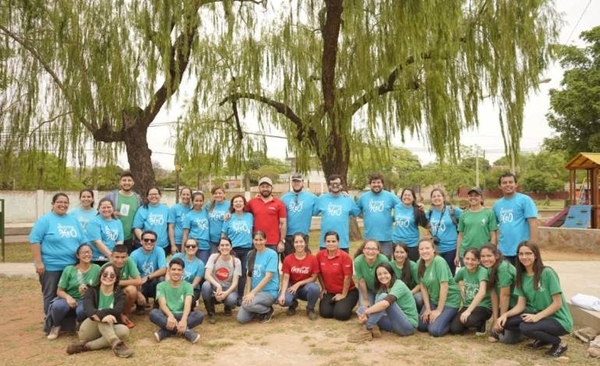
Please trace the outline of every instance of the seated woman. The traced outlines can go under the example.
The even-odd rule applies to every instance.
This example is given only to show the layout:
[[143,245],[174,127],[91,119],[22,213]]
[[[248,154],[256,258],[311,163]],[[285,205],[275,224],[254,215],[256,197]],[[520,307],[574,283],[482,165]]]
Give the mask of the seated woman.
[[49,310],[49,316],[46,318],[50,331],[46,339],[53,340],[58,337],[63,319],[67,318],[68,315],[76,315],[78,321],[85,319],[82,300],[85,292],[89,286],[96,286],[100,269],[98,265],[91,263],[92,257],[92,249],[90,245],[86,244],[81,244],[78,249],[75,256],[77,260],[77,264],[68,266],[63,271],[58,284],[57,297],[51,302]]
[[372,306],[366,307],[361,306],[358,310],[359,322],[364,325],[359,332],[354,333],[348,337],[348,341],[355,343],[372,340],[372,339],[381,335],[376,329],[376,325],[382,330],[394,333],[400,336],[405,336],[413,334],[418,324],[418,314],[414,298],[410,290],[403,281],[397,280],[392,266],[389,263],[385,262],[378,265],[375,270],[376,273],[375,284],[376,295],[375,302]]
[[408,258],[408,254],[409,250],[407,245],[401,242],[393,244],[393,259],[390,263],[394,271],[396,278],[404,282],[411,291],[415,300],[419,313],[423,305],[423,301],[420,289],[420,285],[417,281],[418,268],[416,263]]
[[326,249],[320,251],[317,255],[317,260],[319,264],[319,273],[318,277],[321,287],[321,298],[319,308],[319,315],[324,318],[333,318],[337,320],[345,321],[350,319],[354,306],[357,304],[359,295],[352,280],[353,272],[353,265],[351,257],[344,251],[339,249],[339,235],[333,231],[327,231],[324,236],[325,245]]
[[301,233],[295,233],[292,238],[294,246],[295,252],[286,256],[283,262],[281,288],[278,302],[281,306],[288,307],[287,314],[289,316],[295,315],[298,304],[297,298],[308,302],[306,309],[309,320],[317,320],[317,315],[314,310],[320,293],[320,287],[315,283],[319,270],[317,258],[307,251],[306,244],[306,236]]
[[380,245],[378,241],[373,239],[366,239],[357,250],[353,260],[354,270],[354,280],[359,293],[359,297],[360,305],[366,308],[374,303],[375,295],[374,285],[375,279],[375,269],[380,263],[389,262],[386,256],[380,253]]
[[[175,253],[171,258],[181,258],[185,264],[183,276],[183,280],[191,284],[193,288],[192,311],[195,308],[200,297],[201,292],[200,287],[205,271],[205,266],[202,260],[197,257],[198,247],[197,241],[191,238],[187,238],[182,246],[180,247],[183,252]],[[168,280],[168,271],[166,277]]]
[[236,306],[238,299],[238,295],[237,290],[242,272],[242,267],[240,259],[236,258],[232,248],[232,244],[229,238],[221,238],[218,247],[219,252],[215,253],[210,256],[206,265],[205,276],[205,280],[201,289],[203,301],[208,314],[208,322],[212,324],[216,323],[215,308],[215,303],[224,303],[224,315],[228,316],[232,316],[232,308]]
[[527,346],[533,349],[541,349],[551,344],[551,348],[545,354],[554,357],[561,357],[567,350],[567,344],[559,337],[571,332],[573,325],[573,320],[563,294],[557,274],[549,267],[544,266],[538,244],[524,241],[517,247],[518,260],[515,287],[515,292],[518,296],[517,304],[511,309],[499,317],[496,322],[497,327],[521,332],[525,336],[535,340]]
[[79,330],[79,336],[80,342],[72,344],[67,347],[67,354],[72,354],[111,347],[116,356],[124,358],[130,357],[133,353],[122,340],[129,335],[129,327],[118,323],[125,303],[125,296],[120,287],[116,269],[113,264],[108,263],[100,271],[100,285],[87,288],[84,297],[84,313],[87,318],[82,323]]
[[248,255],[248,265],[245,295],[243,296],[241,308],[238,310],[237,320],[241,325],[249,322],[257,316],[262,324],[270,321],[274,312],[273,305],[278,297],[279,285],[278,254],[273,250],[266,248],[266,235],[261,229],[254,232],[253,239],[254,249]]
[[455,280],[461,289],[463,300],[463,305],[450,324],[450,334],[463,334],[467,328],[476,328],[476,335],[485,335],[486,322],[491,316],[491,305],[489,292],[487,291],[488,275],[486,268],[480,266],[480,254],[478,249],[474,248],[468,248],[463,255],[464,267],[460,268],[455,276]]
[[419,263],[418,276],[421,286],[421,290],[424,304],[420,314],[418,330],[422,332],[427,332],[434,337],[439,337],[445,335],[449,330],[450,323],[456,314],[460,305],[460,290],[454,279],[449,267],[445,260],[441,257],[437,255],[433,239],[429,238],[424,238],[419,241],[418,247],[421,259]]

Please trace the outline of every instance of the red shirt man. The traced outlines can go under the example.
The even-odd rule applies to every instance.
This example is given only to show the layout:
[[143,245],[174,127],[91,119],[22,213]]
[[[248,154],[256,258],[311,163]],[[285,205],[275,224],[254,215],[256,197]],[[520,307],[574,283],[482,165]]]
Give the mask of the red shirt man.
[[253,214],[254,218],[254,230],[263,230],[266,234],[266,245],[278,252],[284,252],[284,241],[287,229],[286,208],[284,203],[278,198],[272,196],[272,181],[269,177],[264,177],[259,180],[259,188],[260,196],[251,199],[247,205],[247,210]]

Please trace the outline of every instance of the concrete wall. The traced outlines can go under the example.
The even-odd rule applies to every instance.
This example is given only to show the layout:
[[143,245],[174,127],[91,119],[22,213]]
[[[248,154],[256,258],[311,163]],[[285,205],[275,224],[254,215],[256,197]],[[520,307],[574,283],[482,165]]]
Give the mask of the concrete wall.
[[600,254],[600,230],[592,229],[562,228],[544,227],[540,227],[540,233],[539,244],[543,247],[573,252],[592,253],[596,253]]

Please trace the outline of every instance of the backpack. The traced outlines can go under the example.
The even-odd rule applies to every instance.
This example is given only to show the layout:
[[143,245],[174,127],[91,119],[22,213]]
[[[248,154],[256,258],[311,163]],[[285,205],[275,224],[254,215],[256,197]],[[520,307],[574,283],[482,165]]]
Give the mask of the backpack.
[[[456,216],[455,210],[453,206],[451,204],[447,205],[445,203],[444,207],[444,211],[446,207],[449,207],[449,214],[452,222],[458,230],[458,219]],[[433,210],[430,208],[428,212],[427,219],[429,222],[431,219],[431,215],[432,217]]]

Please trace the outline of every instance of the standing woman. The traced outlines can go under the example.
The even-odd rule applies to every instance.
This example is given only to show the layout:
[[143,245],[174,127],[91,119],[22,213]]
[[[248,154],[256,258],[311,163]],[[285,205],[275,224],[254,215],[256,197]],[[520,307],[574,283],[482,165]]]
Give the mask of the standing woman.
[[420,313],[418,329],[422,332],[426,332],[435,337],[439,337],[448,333],[450,327],[450,323],[456,314],[460,305],[460,290],[445,260],[437,255],[434,243],[431,238],[424,238],[419,241],[419,251],[421,258],[418,269],[418,277],[420,282],[424,305]]
[[77,218],[78,222],[79,222],[84,233],[88,232],[87,231],[87,224],[99,213],[94,207],[94,192],[90,189],[84,189],[79,192],[79,198],[80,202],[79,206],[69,211],[70,214]]
[[84,297],[84,313],[86,318],[81,325],[78,334],[81,341],[67,346],[67,354],[72,354],[111,347],[116,356],[124,358],[130,357],[133,353],[122,340],[130,335],[128,327],[119,323],[125,302],[125,296],[118,283],[117,271],[113,264],[109,263],[100,270],[100,285],[91,287],[86,290]]
[[319,264],[319,273],[318,277],[321,287],[321,297],[319,311],[319,315],[324,318],[331,318],[344,321],[350,319],[354,306],[358,303],[359,294],[352,280],[353,272],[353,263],[351,257],[344,251],[339,248],[339,235],[333,231],[329,231],[324,234],[325,248],[317,254],[317,260]]
[[181,250],[183,233],[183,226],[186,215],[191,209],[191,199],[192,193],[191,189],[187,187],[180,188],[179,199],[180,202],[170,207],[168,219],[168,235],[172,253],[185,252]]
[[431,235],[434,239],[437,249],[438,254],[447,262],[453,275],[456,271],[455,261],[456,253],[458,232],[457,232],[459,219],[462,211],[459,207],[454,207],[446,201],[446,195],[440,188],[434,188],[431,193],[431,199],[432,205],[428,213],[428,219],[430,226],[430,231]]
[[216,186],[211,189],[212,199],[208,207],[209,223],[210,237],[211,253],[217,253],[220,242],[221,234],[225,216],[229,212],[230,202],[226,200],[224,187],[220,186]]
[[242,272],[242,265],[239,259],[235,257],[230,239],[221,237],[219,245],[219,252],[211,255],[206,265],[205,276],[206,281],[202,285],[202,297],[209,317],[208,320],[210,324],[216,323],[215,312],[215,303],[224,303],[224,315],[231,316],[232,312],[232,308],[236,306],[238,299],[237,289]]
[[468,198],[469,208],[462,213],[458,227],[457,250],[454,262],[457,267],[460,264],[466,250],[471,247],[481,249],[486,243],[497,244],[497,235],[498,225],[496,217],[492,210],[483,206],[483,198],[481,188],[475,187],[468,192]]
[[273,305],[276,301],[279,289],[279,282],[278,255],[275,251],[266,248],[266,235],[262,230],[257,230],[254,234],[253,239],[254,249],[249,255],[247,276],[245,294],[242,300],[242,304],[238,312],[237,321],[241,324],[245,324],[252,320],[255,316],[259,317],[261,323],[266,323],[270,321],[274,312]]
[[308,302],[306,307],[307,315],[310,320],[317,320],[317,315],[314,310],[320,294],[319,286],[315,283],[319,272],[319,267],[316,257],[307,250],[306,237],[302,232],[293,234],[294,252],[285,257],[282,267],[282,277],[280,293],[278,301],[281,306],[288,307],[287,314],[289,316],[295,315],[298,304],[297,298]]
[[243,299],[246,280],[247,266],[248,263],[247,258],[248,253],[252,250],[252,241],[253,217],[251,213],[245,211],[247,201],[243,195],[238,194],[232,197],[230,208],[230,216],[228,220],[224,222],[221,234],[230,239],[235,256],[240,260],[242,265],[240,281],[237,289],[238,293],[238,306],[241,306],[241,299]]
[[[155,187],[150,187],[146,193],[146,204],[139,208],[136,213],[133,224],[134,229],[134,233],[138,241],[141,242],[143,232],[149,230],[153,231],[157,234],[156,245],[164,249],[165,256],[171,255],[171,247],[169,243],[168,230],[168,226],[169,208],[164,204],[160,202],[161,198],[161,192],[159,188]],[[141,247],[138,243],[136,248]]]
[[464,259],[465,266],[460,268],[455,277],[455,281],[459,284],[463,299],[463,303],[462,307],[452,321],[450,325],[450,334],[462,334],[468,328],[476,328],[476,335],[485,335],[486,322],[490,318],[492,313],[491,308],[490,296],[487,290],[488,272],[485,268],[480,266],[480,254],[478,249],[470,248],[465,252]]
[[206,265],[208,258],[210,255],[209,230],[209,223],[207,211],[204,207],[205,198],[202,192],[197,191],[192,194],[192,210],[188,212],[185,218],[183,226],[183,235],[182,239],[185,243],[188,238],[193,238],[198,244],[198,250],[195,255]]
[[380,246],[379,242],[373,239],[366,239],[356,251],[353,263],[354,267],[354,280],[359,292],[359,297],[360,305],[366,308],[372,305],[375,299],[375,269],[380,263],[389,262],[386,255],[380,253]]
[[418,242],[420,237],[419,226],[428,229],[429,227],[425,213],[417,207],[416,200],[416,194],[412,189],[404,188],[401,194],[401,204],[397,204],[394,208],[394,216],[395,228],[393,234],[393,242],[396,243],[402,242],[406,244],[409,249],[409,258],[416,262],[419,258]]
[[49,310],[49,315],[46,319],[46,323],[45,327],[49,329],[47,339],[53,340],[58,337],[61,327],[61,323],[69,314],[75,315],[78,321],[85,319],[82,300],[84,294],[88,287],[93,286],[97,284],[100,267],[92,262],[92,248],[87,244],[81,244],[78,248],[75,255],[77,263],[66,267],[63,271],[58,284],[56,298],[51,302]]
[[538,244],[531,242],[525,241],[520,243],[517,250],[518,258],[515,292],[518,296],[517,304],[506,313],[500,316],[496,322],[498,326],[515,331],[521,332],[524,336],[535,340],[527,346],[533,349],[539,349],[551,345],[551,348],[544,354],[554,357],[561,357],[567,350],[567,345],[560,337],[571,332],[573,325],[573,320],[560,285],[559,278],[552,268],[544,266]]
[[420,285],[418,282],[418,267],[416,263],[408,258],[408,247],[403,243],[396,243],[393,247],[393,259],[390,263],[394,271],[396,278],[404,282],[411,291],[415,300],[417,306],[417,310],[420,312],[423,305],[423,301],[420,289]]
[[[58,285],[62,272],[66,266],[73,264],[73,256],[77,251],[80,244],[86,243],[87,239],[84,234],[79,223],[75,217],[67,213],[69,206],[69,197],[64,193],[56,193],[52,199],[52,210],[37,220],[32,229],[29,236],[34,265],[40,281],[43,298],[43,308],[45,316],[49,316],[48,311],[51,300],[55,297]],[[45,329],[46,333],[51,329]]]
[[98,207],[99,214],[91,220],[87,227],[87,237],[92,243],[93,255],[92,259],[94,263],[102,265],[112,259],[112,251],[116,245],[124,243],[124,234],[122,222],[117,219],[114,213],[114,207],[112,201],[106,197],[100,200]]

